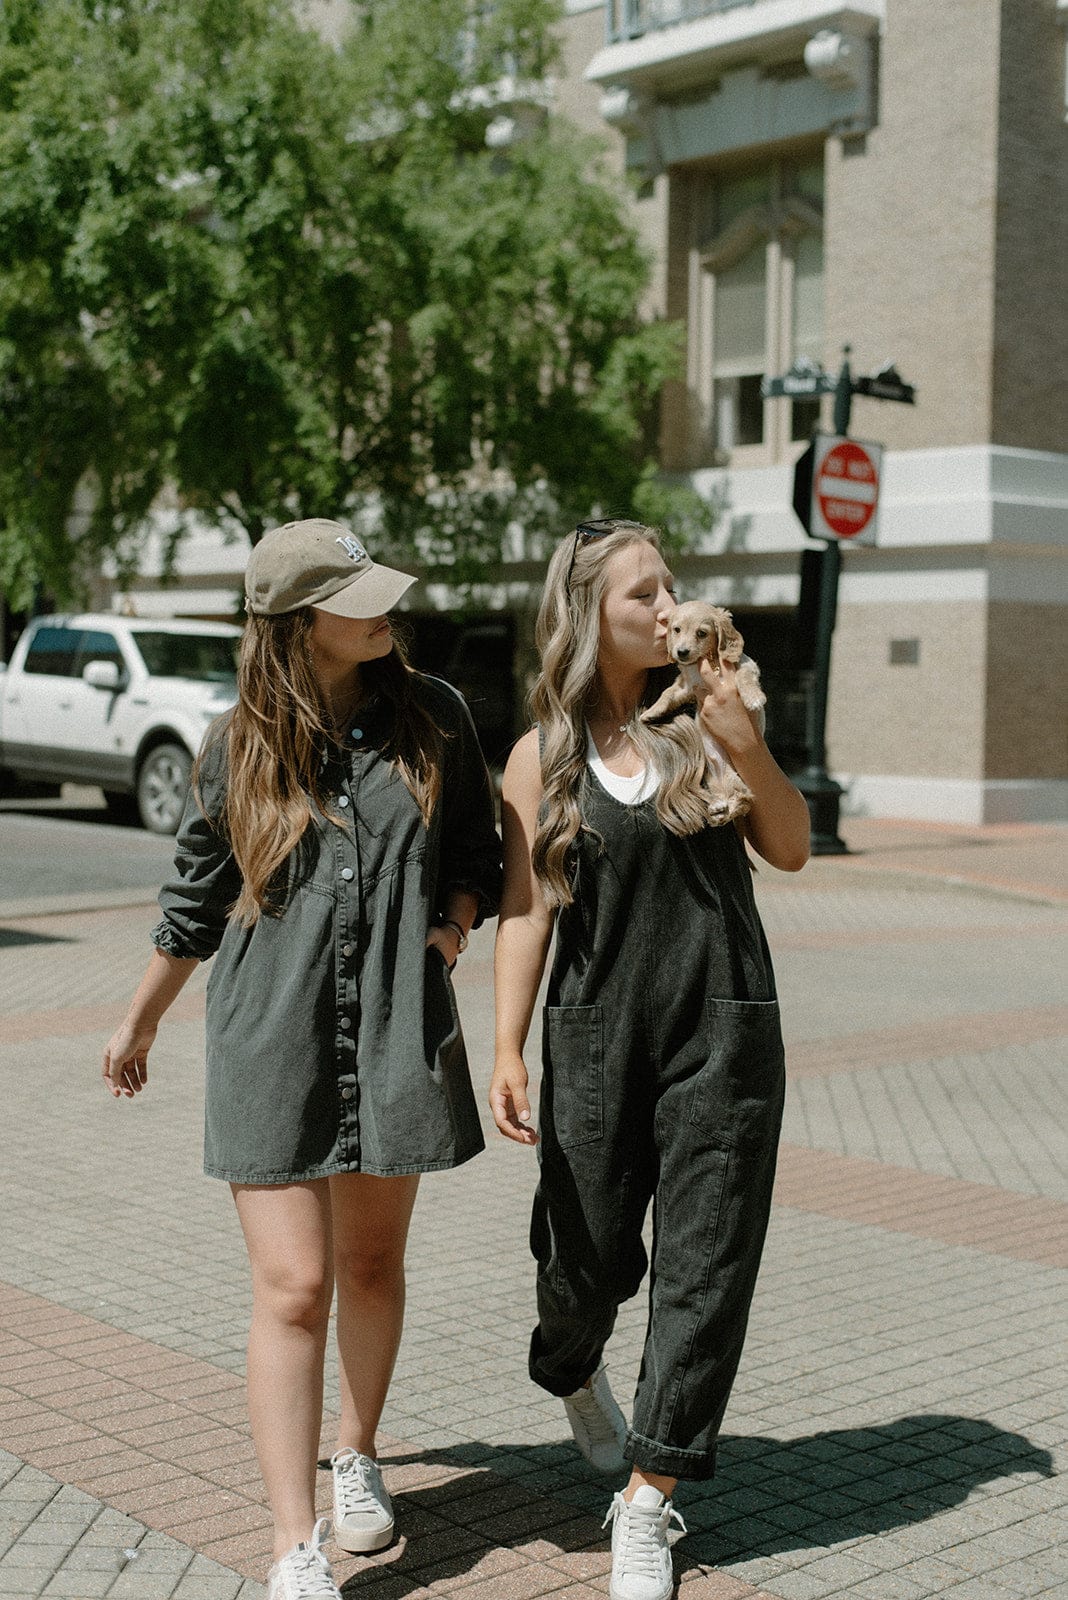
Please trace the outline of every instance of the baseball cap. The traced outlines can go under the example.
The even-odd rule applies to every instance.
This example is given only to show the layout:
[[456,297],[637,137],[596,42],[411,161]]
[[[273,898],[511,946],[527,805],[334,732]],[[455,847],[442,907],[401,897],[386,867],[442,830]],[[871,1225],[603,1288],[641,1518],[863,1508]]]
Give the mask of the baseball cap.
[[245,571],[246,607],[253,615],[280,615],[308,606],[351,618],[371,618],[386,614],[416,580],[413,576],[373,561],[362,542],[340,523],[328,519],[314,518],[290,522],[267,532],[252,551]]

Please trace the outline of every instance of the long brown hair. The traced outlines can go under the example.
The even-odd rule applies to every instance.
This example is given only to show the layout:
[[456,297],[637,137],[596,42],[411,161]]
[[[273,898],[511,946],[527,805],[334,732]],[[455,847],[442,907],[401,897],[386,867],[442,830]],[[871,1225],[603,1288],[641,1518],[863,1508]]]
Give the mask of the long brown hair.
[[[532,866],[550,906],[568,906],[573,899],[569,869],[571,849],[583,823],[578,799],[587,759],[586,715],[593,692],[600,644],[600,606],[608,586],[608,564],[615,553],[628,545],[645,542],[660,550],[658,530],[622,520],[611,531],[583,544],[575,531],[562,542],[550,559],[535,635],[542,668],[531,695],[531,713],[540,730],[543,797],[532,850]],[[655,806],[659,822],[676,835],[695,834],[708,824],[708,811],[699,793],[706,762],[703,747],[694,717],[679,717],[664,725],[651,726],[638,720],[639,705],[627,729],[632,743],[660,776]],[[651,704],[678,670],[673,666],[651,670],[642,704]]]
[[[308,607],[276,616],[248,616],[238,662],[238,701],[230,715],[215,724],[195,765],[193,779],[198,801],[203,806],[199,785],[202,762],[225,743],[226,791],[220,822],[227,836],[242,879],[241,892],[230,915],[248,928],[264,913],[278,916],[285,907],[272,892],[276,876],[312,822],[313,809],[340,828],[344,819],[332,813],[321,789],[322,751],[334,734],[310,655],[311,613]],[[383,752],[410,791],[427,826],[441,793],[444,735],[418,694],[422,678],[410,665],[402,644],[395,636],[392,651],[384,658],[360,664],[361,677],[368,693],[384,699],[391,714],[391,731]]]

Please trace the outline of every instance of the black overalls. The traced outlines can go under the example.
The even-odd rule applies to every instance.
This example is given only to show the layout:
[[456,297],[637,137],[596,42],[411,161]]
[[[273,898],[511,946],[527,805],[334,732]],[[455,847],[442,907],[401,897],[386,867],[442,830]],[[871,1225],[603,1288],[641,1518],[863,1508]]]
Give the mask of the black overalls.
[[607,793],[587,767],[581,800],[585,828],[576,843],[575,901],[559,914],[556,949],[544,1022],[540,1168],[530,1239],[538,1264],[538,1324],[531,1341],[530,1376],[554,1395],[572,1394],[596,1369],[620,1304],[637,1293],[648,1262],[640,1234],[650,1198],[655,1202],[649,1321],[625,1455],[640,1467],[663,1475],[701,1479],[714,1472],[715,1442],[738,1364],[767,1225],[784,1094],[784,1060],[773,974],[743,846],[729,824],[680,840],[660,826],[652,800],[630,807]]

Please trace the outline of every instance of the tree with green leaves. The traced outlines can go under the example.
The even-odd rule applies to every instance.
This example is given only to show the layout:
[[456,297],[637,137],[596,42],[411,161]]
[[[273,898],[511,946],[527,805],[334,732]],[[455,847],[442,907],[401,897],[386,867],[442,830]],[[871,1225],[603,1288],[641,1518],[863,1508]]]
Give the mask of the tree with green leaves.
[[393,550],[416,549],[469,582],[497,557],[509,521],[558,523],[600,507],[626,512],[648,482],[649,420],[658,389],[677,361],[677,330],[638,317],[647,268],[619,189],[599,171],[594,147],[552,119],[503,152],[486,148],[501,83],[540,84],[552,66],[556,0],[381,0],[351,7],[337,41],[315,31],[288,0],[5,0],[0,23],[0,584],[17,605],[37,586],[72,599],[105,551],[132,562],[150,510],[162,503],[256,538],[286,517],[325,514],[378,523]]

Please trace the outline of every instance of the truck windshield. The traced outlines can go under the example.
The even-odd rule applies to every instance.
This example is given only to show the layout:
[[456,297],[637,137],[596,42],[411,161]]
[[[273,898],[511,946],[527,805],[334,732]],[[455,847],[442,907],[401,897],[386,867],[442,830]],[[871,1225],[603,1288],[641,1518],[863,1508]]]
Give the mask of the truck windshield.
[[150,675],[176,677],[205,682],[232,683],[236,675],[238,638],[215,635],[157,633],[138,630],[134,637]]

